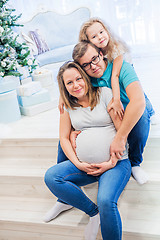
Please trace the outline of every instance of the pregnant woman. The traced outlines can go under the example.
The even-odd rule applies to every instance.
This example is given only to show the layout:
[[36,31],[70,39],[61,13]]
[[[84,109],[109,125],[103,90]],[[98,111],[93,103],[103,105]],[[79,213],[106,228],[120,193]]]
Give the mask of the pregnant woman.
[[[107,108],[112,102],[112,93],[111,89],[105,87],[101,88],[96,88],[91,85],[90,80],[83,70],[75,62],[66,62],[60,69],[58,75],[58,80],[60,92],[65,104],[65,113],[60,115],[60,140],[62,148],[69,160],[60,163],[48,169],[45,175],[45,183],[53,194],[61,200],[63,205],[67,204],[75,207],[83,211],[91,217],[85,231],[85,240],[95,240],[97,235],[100,220],[102,236],[104,240],[121,240],[122,236],[122,227],[120,215],[117,206],[117,202],[131,175],[131,167],[126,150],[121,159],[117,160],[115,156],[110,156],[110,144],[116,134],[116,130],[120,125],[120,119],[116,118],[112,110],[108,114]],[[86,196],[80,187],[97,181],[99,183],[97,199],[97,205]],[[76,152],[74,151],[69,138],[72,126],[77,130],[81,131],[76,140]]]

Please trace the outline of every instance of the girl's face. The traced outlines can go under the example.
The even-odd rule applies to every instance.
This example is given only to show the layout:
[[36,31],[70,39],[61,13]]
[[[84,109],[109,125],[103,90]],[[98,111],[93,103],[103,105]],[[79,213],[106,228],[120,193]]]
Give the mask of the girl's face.
[[79,100],[82,100],[86,95],[86,85],[84,80],[79,72],[76,68],[70,68],[66,70],[65,71],[63,74],[63,78],[65,86],[70,95],[74,96],[75,97]]
[[108,45],[109,40],[109,36],[107,32],[104,28],[99,22],[97,22],[93,23],[90,27],[89,26],[86,32],[89,40],[91,42],[99,48],[103,49],[104,48]]

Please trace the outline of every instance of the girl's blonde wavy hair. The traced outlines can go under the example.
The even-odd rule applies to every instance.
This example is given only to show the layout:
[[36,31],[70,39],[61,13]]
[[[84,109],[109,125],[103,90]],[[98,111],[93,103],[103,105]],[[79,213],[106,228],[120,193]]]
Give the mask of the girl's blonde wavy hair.
[[[119,53],[123,50],[124,53],[129,52],[129,49],[127,45],[121,40],[114,36],[114,35],[111,31],[108,26],[105,25],[101,19],[97,18],[92,18],[90,19],[82,25],[80,30],[79,37],[79,41],[89,41],[87,34],[87,29],[95,23],[100,23],[106,31],[109,37],[109,41],[107,47],[107,53],[107,57],[110,62],[114,60],[115,49],[115,47],[120,55],[122,55]],[[101,50],[105,56],[106,53],[106,52],[105,52],[101,49]]]
[[76,63],[72,61],[71,61],[64,63],[60,68],[57,77],[59,88],[60,94],[64,102],[66,108],[69,108],[74,110],[76,107],[80,107],[81,106],[78,102],[76,97],[70,95],[65,86],[63,76],[64,72],[68,69],[74,68],[78,70],[83,79],[84,79],[86,87],[86,94],[88,95],[89,99],[89,105],[91,108],[92,111],[99,101],[99,97],[100,93],[99,87],[93,87],[92,85],[89,77],[79,65],[79,64]]

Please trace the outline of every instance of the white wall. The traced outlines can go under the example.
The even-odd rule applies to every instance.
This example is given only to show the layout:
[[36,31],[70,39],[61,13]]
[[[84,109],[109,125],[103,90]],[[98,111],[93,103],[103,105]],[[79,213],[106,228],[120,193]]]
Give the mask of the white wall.
[[89,8],[91,12],[91,16],[98,17],[102,18],[111,28],[114,32],[124,40],[131,48],[132,53],[133,57],[144,56],[160,55],[160,48],[159,44],[160,40],[160,0],[44,0],[9,0],[9,4],[14,8],[16,8],[16,14],[22,13],[21,21],[27,21],[33,17],[37,12],[44,11],[55,11],[61,14],[65,14],[69,13],[78,8],[84,6]]

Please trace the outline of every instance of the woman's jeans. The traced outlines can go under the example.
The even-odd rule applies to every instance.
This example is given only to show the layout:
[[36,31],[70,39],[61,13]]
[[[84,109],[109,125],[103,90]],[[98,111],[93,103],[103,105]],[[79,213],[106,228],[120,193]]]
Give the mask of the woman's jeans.
[[[117,206],[117,202],[129,179],[131,174],[131,165],[129,159],[124,159],[126,160],[119,161],[115,167],[105,172],[101,175],[97,177],[91,176],[80,170],[73,164],[68,160],[60,163],[48,169],[45,175],[45,182],[48,187],[53,194],[62,201],[75,207],[81,210],[87,214],[91,217],[96,215],[99,211],[100,215],[101,229],[103,240],[121,240],[122,236],[122,225],[120,215]],[[97,205],[90,200],[81,189],[80,187],[92,183],[98,181],[99,186],[98,189],[97,201]]]

